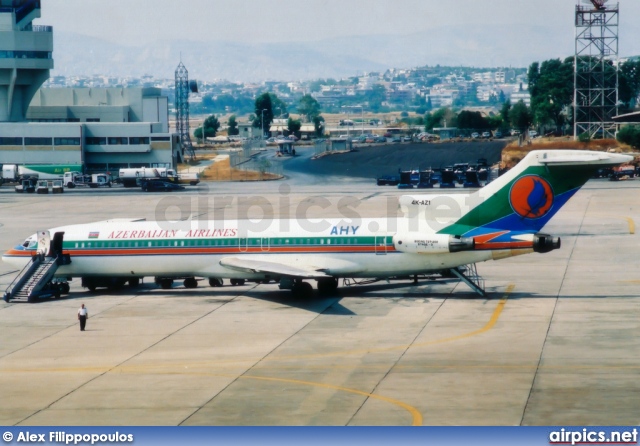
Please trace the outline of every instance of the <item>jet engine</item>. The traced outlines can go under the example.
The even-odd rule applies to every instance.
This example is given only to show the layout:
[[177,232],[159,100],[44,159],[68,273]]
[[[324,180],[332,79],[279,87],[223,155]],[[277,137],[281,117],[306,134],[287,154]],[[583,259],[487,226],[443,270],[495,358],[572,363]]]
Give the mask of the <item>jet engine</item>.
[[395,250],[400,252],[422,254],[435,254],[450,253],[473,250],[475,246],[475,242],[473,238],[464,238],[443,234],[422,235],[418,233],[416,234],[396,234],[393,238]]
[[560,248],[561,246],[561,239],[558,237],[552,237],[551,235],[539,233],[534,236],[533,245],[534,252],[539,253],[547,253]]

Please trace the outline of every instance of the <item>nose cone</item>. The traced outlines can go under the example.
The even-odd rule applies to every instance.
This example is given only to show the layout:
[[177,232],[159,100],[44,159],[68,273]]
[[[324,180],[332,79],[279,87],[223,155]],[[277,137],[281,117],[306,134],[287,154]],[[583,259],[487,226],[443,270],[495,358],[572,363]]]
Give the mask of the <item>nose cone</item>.
[[17,249],[22,247],[16,247],[5,252],[2,256],[2,261],[15,267],[22,268],[32,259],[32,252],[24,249]]

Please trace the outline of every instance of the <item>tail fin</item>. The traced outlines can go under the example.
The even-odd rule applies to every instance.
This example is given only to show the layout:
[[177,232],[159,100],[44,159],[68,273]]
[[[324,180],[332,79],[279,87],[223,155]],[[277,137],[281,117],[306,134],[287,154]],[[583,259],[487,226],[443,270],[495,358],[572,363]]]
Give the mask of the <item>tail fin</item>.
[[538,232],[583,185],[589,180],[598,169],[618,165],[633,160],[631,156],[612,153],[585,151],[561,150],[541,150],[531,152],[517,165],[507,173],[470,196],[471,209],[457,221],[438,232],[445,234],[472,237],[502,232],[534,234]]

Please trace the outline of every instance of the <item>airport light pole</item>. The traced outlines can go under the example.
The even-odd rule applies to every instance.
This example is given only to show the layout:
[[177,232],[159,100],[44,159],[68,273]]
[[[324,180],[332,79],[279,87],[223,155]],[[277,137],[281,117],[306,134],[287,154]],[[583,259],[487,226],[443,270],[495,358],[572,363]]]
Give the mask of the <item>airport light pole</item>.
[[261,114],[262,115],[261,120],[261,141],[264,141],[264,111],[266,111],[266,109],[262,109]]
[[[277,107],[277,109],[279,112],[278,119],[281,121],[282,119],[282,109],[281,107]],[[281,132],[284,137],[284,125],[280,121],[281,128],[282,126],[282,130]],[[278,127],[277,125],[276,128]]]

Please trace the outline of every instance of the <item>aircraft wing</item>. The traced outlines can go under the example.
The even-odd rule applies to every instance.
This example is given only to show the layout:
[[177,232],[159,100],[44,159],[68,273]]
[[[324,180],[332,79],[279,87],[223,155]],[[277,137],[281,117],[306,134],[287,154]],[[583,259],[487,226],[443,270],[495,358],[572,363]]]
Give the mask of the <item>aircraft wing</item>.
[[283,263],[272,262],[249,259],[244,259],[233,257],[229,257],[221,259],[220,265],[234,270],[251,273],[260,273],[269,274],[277,276],[282,276],[311,279],[316,278],[327,278],[332,277],[321,270],[311,267],[304,267],[288,265]]

